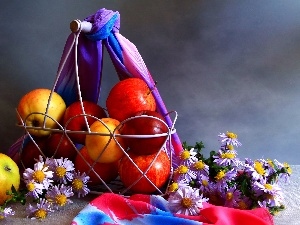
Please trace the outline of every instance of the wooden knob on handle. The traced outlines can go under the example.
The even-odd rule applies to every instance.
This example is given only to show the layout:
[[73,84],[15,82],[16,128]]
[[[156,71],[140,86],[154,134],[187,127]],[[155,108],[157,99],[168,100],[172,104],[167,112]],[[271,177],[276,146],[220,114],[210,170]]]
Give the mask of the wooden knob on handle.
[[91,31],[92,27],[92,24],[89,22],[85,21],[81,21],[77,19],[75,20],[73,20],[70,24],[70,28],[73,33],[75,33],[79,31],[80,29],[83,32],[87,33]]

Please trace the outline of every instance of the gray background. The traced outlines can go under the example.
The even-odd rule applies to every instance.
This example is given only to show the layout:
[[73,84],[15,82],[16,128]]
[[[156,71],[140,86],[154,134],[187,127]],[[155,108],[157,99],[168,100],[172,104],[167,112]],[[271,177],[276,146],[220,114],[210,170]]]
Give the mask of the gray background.
[[[240,1],[236,0],[218,1],[207,0],[203,1],[98,1],[63,0],[59,1],[21,1],[1,0],[0,5],[0,125],[1,152],[5,152],[12,143],[22,134],[22,130],[16,126],[16,116],[15,109],[21,96],[32,89],[40,87],[52,87],[61,55],[66,39],[70,32],[68,23],[75,19],[83,19],[101,8],[105,8],[121,12],[121,26],[120,33],[136,45],[153,77],[158,83],[158,87],[168,109],[177,111],[179,115],[176,126],[181,139],[192,145],[197,141],[204,141],[207,151],[218,149],[217,135],[221,132],[232,131],[238,134],[243,146],[238,149],[239,157],[268,158],[299,165],[300,127],[300,89],[300,0],[274,1]],[[117,81],[117,77],[107,56],[105,64],[104,84],[101,103],[105,102],[105,96],[112,85]]]

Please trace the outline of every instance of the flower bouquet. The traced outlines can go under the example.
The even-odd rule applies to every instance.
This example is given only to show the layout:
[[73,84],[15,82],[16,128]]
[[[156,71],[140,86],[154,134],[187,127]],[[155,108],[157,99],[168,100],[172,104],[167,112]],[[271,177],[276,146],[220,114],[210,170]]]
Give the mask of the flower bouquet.
[[237,135],[231,132],[223,133],[218,136],[221,144],[219,151],[211,151],[209,157],[205,158],[202,152],[204,146],[202,142],[197,142],[195,146],[189,146],[185,141],[183,144],[184,149],[180,154],[175,163],[177,166],[174,171],[173,182],[169,185],[168,190],[169,195],[168,200],[171,208],[174,212],[189,215],[195,215],[199,213],[202,203],[208,201],[213,204],[234,208],[245,209],[251,209],[259,207],[266,207],[272,215],[284,208],[282,192],[280,186],[280,182],[288,182],[288,179],[292,172],[291,167],[286,163],[281,163],[277,160],[263,159],[252,160],[248,159],[242,160],[237,157],[237,151],[234,149],[242,145],[237,139]]
[[45,219],[50,212],[54,212],[55,210],[59,210],[68,204],[72,203],[71,197],[75,195],[79,198],[86,196],[90,191],[87,185],[89,178],[85,173],[76,172],[74,166],[73,162],[66,158],[58,158],[60,159],[48,158],[44,159],[41,155],[39,159],[40,160],[35,163],[33,168],[26,168],[23,174],[23,180],[24,186],[22,190],[16,191],[14,188],[6,194],[11,195],[11,199],[7,200],[3,206],[1,206],[0,215],[4,218],[15,213],[11,208],[6,206],[11,202],[19,202],[24,205],[28,201],[27,210],[27,218],[38,219]]
[[[273,215],[279,211],[284,209],[283,197],[280,185],[281,182],[288,182],[292,171],[290,166],[286,163],[281,163],[277,160],[263,159],[252,160],[250,159],[240,160],[235,149],[241,145],[237,138],[237,135],[231,132],[219,134],[219,140],[221,144],[219,151],[211,151],[209,157],[205,158],[203,154],[204,144],[197,141],[195,146],[190,146],[185,142],[183,142],[183,149],[179,156],[175,158],[173,162],[175,166],[171,184],[169,184],[166,194],[161,196],[167,200],[167,206],[171,212],[188,216],[195,216],[200,214],[204,202],[209,202],[210,204],[245,210],[264,207]],[[90,191],[87,185],[89,178],[85,173],[80,174],[75,172],[73,163],[67,159],[53,159],[40,157],[40,159],[34,166],[34,168],[27,168],[22,175],[25,183],[25,190],[19,192],[13,191],[9,193],[13,198],[7,202],[16,201],[23,204],[27,201],[33,202],[35,205],[29,204],[27,208],[29,218],[36,218],[41,219],[46,218],[49,213],[59,209],[72,202],[70,198],[76,193],[78,198],[87,195]],[[13,210],[5,204],[0,211],[2,218],[14,214]]]

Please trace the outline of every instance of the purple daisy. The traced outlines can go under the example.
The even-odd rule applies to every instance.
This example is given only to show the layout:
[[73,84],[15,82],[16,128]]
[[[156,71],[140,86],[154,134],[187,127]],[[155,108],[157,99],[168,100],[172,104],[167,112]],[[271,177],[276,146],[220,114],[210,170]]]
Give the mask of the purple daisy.
[[178,182],[174,182],[169,185],[168,188],[168,192],[174,192],[178,190],[178,189],[183,187],[187,187],[189,186],[189,182],[187,182],[187,181],[183,179],[184,180],[179,180]]
[[28,214],[28,218],[35,219],[45,219],[47,217],[48,213],[53,212],[52,205],[45,199],[39,199],[39,201],[36,205],[35,207],[30,204],[28,206],[27,210]]
[[56,208],[57,209],[60,207],[64,206],[69,203],[72,203],[72,201],[68,198],[74,195],[73,190],[72,192],[72,187],[66,186],[63,184],[60,185],[56,185],[52,187],[47,191],[46,198],[48,201],[49,202],[53,204]]
[[68,181],[72,181],[73,177],[74,166],[73,162],[69,160],[66,158],[61,158],[59,159],[54,159],[53,167],[51,168],[54,172],[54,179],[64,184],[67,184]]
[[235,150],[227,150],[225,151],[219,150],[218,154],[213,156],[214,160],[215,163],[220,166],[227,166],[232,165],[236,167],[238,167],[240,165],[240,161],[239,160],[236,156],[237,154]]
[[3,219],[9,216],[13,216],[15,214],[15,210],[14,212],[11,207],[7,207],[3,209],[1,207],[0,212],[0,219]]
[[252,208],[252,203],[253,205],[252,199],[244,195],[241,195],[239,200],[238,203],[238,208],[241,209],[248,209]]
[[283,181],[287,183],[288,181],[289,183],[289,179],[292,173],[292,170],[289,164],[287,163],[281,163],[277,160],[275,158],[274,163],[276,166],[278,171],[282,171],[284,172],[280,173],[279,178],[283,180]]
[[204,162],[201,160],[195,162],[190,166],[190,170],[194,172],[196,176],[198,176],[202,174],[206,176],[208,176],[209,172],[209,166]]
[[281,188],[276,184],[271,184],[264,181],[260,182],[258,182],[256,181],[253,185],[254,188],[253,188],[256,192],[256,194],[264,198],[267,202],[270,207],[281,206],[283,201],[283,197]]
[[33,180],[25,180],[25,184],[28,191],[26,194],[27,197],[31,197],[35,199],[41,198],[40,197],[43,193],[43,192],[45,189],[44,185],[42,183],[38,183]]
[[197,176],[197,185],[200,191],[203,193],[209,192],[210,188],[209,183],[209,178],[208,176],[203,174],[199,174],[199,176]]
[[180,165],[175,169],[174,174],[174,179],[177,183],[178,182],[181,180],[186,180],[188,183],[194,179],[196,179],[196,173],[189,168],[191,167],[184,165]]
[[44,162],[38,162],[34,164],[34,169],[29,168],[25,169],[24,174],[23,172],[23,177],[25,181],[27,180],[31,181],[33,180],[37,183],[43,184],[46,190],[50,186],[53,181],[51,178],[53,177],[53,172],[49,170],[48,166],[46,166],[45,167]]
[[203,202],[207,202],[208,200],[209,199],[203,197],[201,193],[201,196],[198,189],[194,189],[190,187],[181,187],[175,192],[170,195],[168,199],[169,207],[171,211],[171,212],[180,214],[189,215],[198,215],[200,211],[201,208],[203,208]]
[[224,206],[234,208],[238,208],[239,206],[239,204],[238,204],[242,194],[240,190],[239,190],[234,186],[235,187],[231,187],[225,192],[223,192],[223,196],[222,196],[225,200]]
[[253,162],[248,160],[248,164],[247,162],[244,166],[244,172],[248,174],[252,179],[253,180],[260,180],[265,179],[268,174],[269,170],[268,172],[265,167],[265,162],[264,162],[260,160],[256,160]]
[[80,172],[76,173],[75,171],[74,176],[72,182],[72,189],[74,193],[77,193],[79,199],[81,196],[83,197],[89,193],[90,191],[88,187],[87,188],[87,183],[90,178],[90,177],[85,174],[85,172],[81,174]]
[[179,155],[176,159],[173,160],[175,160],[177,165],[182,165],[189,166],[198,160],[196,157],[197,152],[196,152],[194,148],[190,149],[191,150],[186,149],[182,150]]
[[226,132],[226,135],[225,133],[221,133],[217,136],[221,139],[218,140],[223,144],[228,145],[238,146],[236,147],[243,145],[238,141],[237,136],[235,133],[230,132]]

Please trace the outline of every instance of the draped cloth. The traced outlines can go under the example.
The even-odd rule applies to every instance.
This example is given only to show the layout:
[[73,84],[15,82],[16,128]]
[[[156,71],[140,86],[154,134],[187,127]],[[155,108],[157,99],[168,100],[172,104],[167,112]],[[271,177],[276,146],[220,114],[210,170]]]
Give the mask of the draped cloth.
[[72,225],[106,225],[110,224],[127,225],[155,225],[159,224],[182,225],[254,225],[273,225],[273,219],[266,208],[259,208],[251,210],[242,210],[212,205],[204,202],[204,206],[199,215],[195,216],[187,216],[173,213],[169,210],[167,200],[160,196],[154,195],[143,195],[137,194],[127,198],[116,194],[106,193],[94,199],[84,208],[80,212],[72,221]]

